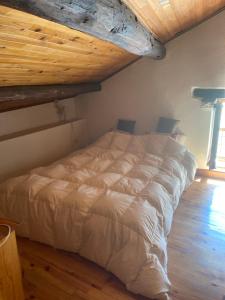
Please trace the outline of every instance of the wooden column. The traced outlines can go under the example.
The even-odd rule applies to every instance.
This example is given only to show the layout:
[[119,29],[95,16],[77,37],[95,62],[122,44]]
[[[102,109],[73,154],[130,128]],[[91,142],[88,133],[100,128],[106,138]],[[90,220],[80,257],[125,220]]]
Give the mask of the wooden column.
[[16,242],[15,233],[14,231],[11,231],[11,227],[8,225],[0,225],[0,300],[24,300],[24,296],[22,284],[21,271],[19,259]]

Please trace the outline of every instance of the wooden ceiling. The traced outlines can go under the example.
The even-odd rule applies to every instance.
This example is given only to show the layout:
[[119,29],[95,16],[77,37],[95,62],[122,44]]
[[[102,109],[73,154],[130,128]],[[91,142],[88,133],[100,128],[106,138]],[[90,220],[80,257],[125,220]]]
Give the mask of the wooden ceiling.
[[163,42],[165,42],[175,37],[179,33],[183,32],[207,18],[211,16],[221,9],[225,7],[225,0],[122,0],[135,14],[143,25],[151,31]]
[[[133,61],[138,57],[115,45],[81,32],[27,13],[0,5],[0,86],[31,85],[70,84],[89,82],[98,82],[108,77]],[[225,0],[168,0],[169,4],[163,5],[159,3],[167,0],[123,0],[132,10],[141,22],[162,41],[165,42],[173,38],[180,32],[184,31],[215,13],[225,6]]]
[[91,36],[69,28],[20,11],[5,7],[0,5],[0,86],[30,85],[64,84],[101,81],[138,57],[108,42],[103,41]]

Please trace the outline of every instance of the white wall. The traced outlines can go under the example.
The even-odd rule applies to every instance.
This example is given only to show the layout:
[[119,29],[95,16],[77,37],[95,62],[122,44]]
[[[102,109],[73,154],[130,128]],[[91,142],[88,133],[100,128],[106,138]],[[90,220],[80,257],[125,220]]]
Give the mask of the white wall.
[[[57,114],[56,108],[53,103],[46,104],[3,113],[0,113],[0,182],[10,176],[18,175],[34,167],[40,166],[49,163],[66,155],[72,151],[84,145],[87,141],[87,124],[84,118],[87,112],[85,99],[81,99],[78,97],[58,102],[65,108],[65,119],[63,120]],[[39,131],[35,131],[35,129],[46,125],[54,124],[60,121],[69,121],[76,119],[83,119],[83,120],[62,125]],[[4,136],[12,133],[19,133],[18,136],[9,139]],[[34,129],[34,132],[28,133],[21,135],[20,131],[24,131]]]
[[167,57],[161,61],[154,61],[148,58],[143,58],[137,62],[103,83],[103,89],[101,93],[82,95],[81,98],[88,99],[88,121],[89,131],[92,139],[94,139],[115,125],[117,119],[121,117],[135,119],[137,120],[137,133],[143,133],[155,128],[159,116],[170,116],[175,118],[181,120],[180,126],[187,136],[187,144],[190,149],[196,156],[198,161],[199,167],[205,167],[207,152],[210,121],[211,113],[200,108],[200,103],[197,99],[193,99],[191,93],[193,87],[225,87],[225,11],[178,38],[167,44]]
[[9,177],[19,175],[33,168],[45,165],[53,162],[86,145],[87,143],[87,128],[86,119],[71,122],[43,130],[34,132],[3,141],[0,141],[0,155],[1,159],[0,168],[0,182]]
[[[3,113],[0,113],[0,137],[8,134],[38,127],[58,122],[60,119],[55,108],[54,103],[45,104],[21,109],[7,112]],[[68,99],[58,102],[65,107],[65,121],[77,118],[81,118],[85,117],[86,108],[86,104],[84,100],[78,97],[74,98]]]

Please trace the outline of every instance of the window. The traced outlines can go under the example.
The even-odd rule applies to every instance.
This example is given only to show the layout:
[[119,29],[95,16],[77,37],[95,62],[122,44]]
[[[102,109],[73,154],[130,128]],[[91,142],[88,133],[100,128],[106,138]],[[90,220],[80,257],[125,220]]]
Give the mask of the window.
[[218,145],[217,149],[216,162],[216,168],[219,169],[224,169],[225,172],[225,101],[223,101],[222,104],[222,109],[220,122],[219,131]]

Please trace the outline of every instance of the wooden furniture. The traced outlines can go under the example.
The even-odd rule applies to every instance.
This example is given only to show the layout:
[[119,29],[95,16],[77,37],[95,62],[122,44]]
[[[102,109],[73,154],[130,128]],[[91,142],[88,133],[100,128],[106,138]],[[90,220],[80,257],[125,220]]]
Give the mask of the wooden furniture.
[[5,222],[4,223],[0,221],[0,300],[24,300],[23,288],[22,285],[20,264],[18,255],[15,235],[15,231]]

